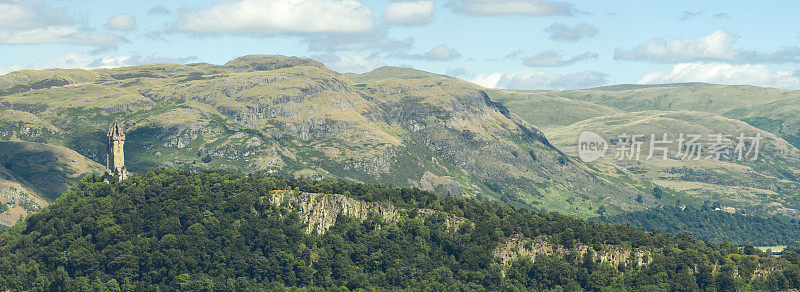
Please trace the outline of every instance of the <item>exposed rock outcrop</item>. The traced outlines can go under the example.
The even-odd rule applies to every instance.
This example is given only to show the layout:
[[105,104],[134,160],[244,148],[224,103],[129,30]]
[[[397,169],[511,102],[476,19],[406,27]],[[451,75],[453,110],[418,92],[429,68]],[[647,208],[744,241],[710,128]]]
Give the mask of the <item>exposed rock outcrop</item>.
[[[495,257],[499,258],[503,264],[510,264],[510,262],[521,257],[527,257],[534,261],[536,256],[540,254],[547,255],[562,255],[571,252],[576,252],[581,255],[594,248],[590,246],[581,244],[569,249],[550,243],[545,237],[539,237],[532,239],[517,235],[507,239],[505,243],[498,246],[494,251]],[[614,245],[601,245],[602,249],[598,251],[594,251],[594,256],[596,260],[616,266],[622,263],[626,264],[633,254],[639,266],[652,262],[652,252],[654,251],[638,248],[630,248]]]
[[[276,191],[262,199],[276,206],[285,206],[296,209],[299,213],[300,219],[308,225],[307,232],[323,233],[330,229],[336,222],[338,215],[353,217],[362,220],[366,220],[370,214],[378,215],[386,222],[394,222],[408,216],[409,210],[397,208],[389,204],[359,200],[342,195],[313,193],[290,191]],[[425,219],[437,214],[444,215],[446,226],[455,230],[469,221],[455,215],[428,209],[417,210],[417,217]]]

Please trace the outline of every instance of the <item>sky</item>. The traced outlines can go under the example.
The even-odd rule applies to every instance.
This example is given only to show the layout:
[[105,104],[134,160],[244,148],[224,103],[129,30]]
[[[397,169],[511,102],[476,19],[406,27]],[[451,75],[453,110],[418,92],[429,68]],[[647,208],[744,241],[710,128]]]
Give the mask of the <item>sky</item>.
[[275,54],[315,59],[340,72],[363,73],[385,65],[412,68],[456,77],[488,87],[515,89],[575,89],[627,83],[645,84],[691,82],[750,85],[800,90],[800,1],[654,1],[446,0],[238,0],[188,1],[0,0],[0,74],[27,69],[64,68],[106,68],[159,62],[186,63],[202,62],[221,64],[240,56],[251,54]]

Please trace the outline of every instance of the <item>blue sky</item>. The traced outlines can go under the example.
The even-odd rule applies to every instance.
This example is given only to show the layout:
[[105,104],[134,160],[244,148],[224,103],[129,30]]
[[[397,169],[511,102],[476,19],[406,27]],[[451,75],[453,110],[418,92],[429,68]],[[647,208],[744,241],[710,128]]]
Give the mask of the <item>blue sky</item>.
[[800,1],[559,1],[537,0],[408,0],[404,1],[312,0],[138,1],[34,1],[0,0],[0,74],[23,69],[113,67],[155,62],[206,62],[220,64],[245,54],[277,54],[313,58],[340,72],[365,72],[383,65],[407,67],[458,77],[489,87],[524,89],[572,89],[624,83],[665,83],[693,81],[800,89]]

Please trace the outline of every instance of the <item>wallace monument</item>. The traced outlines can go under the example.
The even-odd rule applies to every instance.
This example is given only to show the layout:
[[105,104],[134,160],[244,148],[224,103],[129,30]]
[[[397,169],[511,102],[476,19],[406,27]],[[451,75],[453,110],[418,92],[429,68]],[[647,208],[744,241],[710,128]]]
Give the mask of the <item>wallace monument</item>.
[[106,181],[111,181],[115,176],[121,181],[127,178],[128,174],[124,162],[124,150],[125,136],[122,124],[114,122],[107,134],[107,149],[106,170],[104,176]]

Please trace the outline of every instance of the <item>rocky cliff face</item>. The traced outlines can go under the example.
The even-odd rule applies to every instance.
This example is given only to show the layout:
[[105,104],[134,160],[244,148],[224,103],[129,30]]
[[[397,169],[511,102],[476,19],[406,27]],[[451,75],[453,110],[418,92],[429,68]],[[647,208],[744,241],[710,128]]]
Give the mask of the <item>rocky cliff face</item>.
[[[276,191],[262,199],[276,206],[285,206],[297,210],[302,221],[308,225],[307,232],[324,233],[335,224],[338,216],[342,215],[356,218],[360,220],[366,220],[370,214],[377,215],[386,222],[395,222],[408,215],[409,210],[397,208],[389,204],[369,202],[335,194],[323,194],[289,191]],[[418,211],[417,216],[424,219],[438,213],[445,217],[445,223],[448,227],[456,229],[469,221],[451,214],[424,209]]]
[[298,210],[301,220],[308,224],[307,232],[323,233],[335,224],[337,217],[341,215],[358,218],[364,221],[370,213],[378,215],[385,220],[391,222],[397,221],[400,216],[397,209],[390,205],[371,202],[367,202],[339,195],[329,194],[321,194],[287,191],[278,191],[265,198],[272,204],[278,206],[287,206]]
[[37,212],[47,205],[47,202],[34,192],[26,188],[20,183],[6,170],[0,165],[0,205],[0,225],[12,226],[32,213]]
[[578,245],[569,249],[562,246],[551,244],[545,237],[538,237],[532,239],[519,235],[507,239],[505,243],[497,247],[494,251],[494,255],[501,260],[502,264],[510,264],[511,261],[523,257],[529,258],[534,262],[536,255],[564,255],[570,252],[576,252],[582,255],[591,249],[594,254],[594,258],[600,262],[609,264],[616,267],[620,264],[628,264],[632,259],[639,265],[647,264],[651,262],[654,251],[640,248],[636,249],[623,247],[614,245],[602,245],[600,251],[595,251],[593,247],[586,245]]

